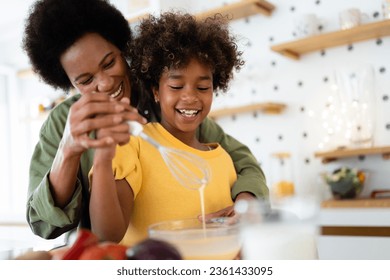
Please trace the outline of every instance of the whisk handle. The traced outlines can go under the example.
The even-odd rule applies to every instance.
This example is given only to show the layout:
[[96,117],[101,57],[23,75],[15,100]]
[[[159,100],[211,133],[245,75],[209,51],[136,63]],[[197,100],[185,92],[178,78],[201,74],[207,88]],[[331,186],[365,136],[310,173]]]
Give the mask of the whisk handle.
[[135,121],[128,121],[129,129],[129,133],[130,133],[135,136],[139,136],[143,138],[143,139],[147,141],[154,146],[159,149],[161,148],[161,145],[144,133],[143,132],[143,126],[139,123]]
[[139,122],[133,121],[128,121],[129,129],[129,133],[130,133],[135,136],[139,136],[142,132],[143,131],[143,127]]

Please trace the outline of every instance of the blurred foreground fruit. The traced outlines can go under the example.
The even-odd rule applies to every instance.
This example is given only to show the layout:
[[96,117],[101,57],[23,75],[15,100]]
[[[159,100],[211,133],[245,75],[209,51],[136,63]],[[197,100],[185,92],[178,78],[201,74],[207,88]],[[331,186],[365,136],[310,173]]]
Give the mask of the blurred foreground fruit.
[[52,255],[49,252],[45,251],[29,251],[25,253],[16,257],[15,260],[50,260],[52,259]]
[[172,245],[167,242],[149,238],[127,249],[126,254],[128,260],[181,260],[182,257],[178,250]]
[[79,258],[79,260],[125,260],[126,258],[126,252],[127,248],[126,246],[113,243],[107,243],[109,242],[105,243],[101,243],[97,245],[91,246],[86,248],[83,252]]
[[76,240],[72,246],[69,249],[63,256],[62,259],[65,260],[75,260],[79,259],[79,258],[83,252],[87,247],[92,246],[98,244],[98,240],[97,236],[92,233],[91,231],[84,229],[80,229]]

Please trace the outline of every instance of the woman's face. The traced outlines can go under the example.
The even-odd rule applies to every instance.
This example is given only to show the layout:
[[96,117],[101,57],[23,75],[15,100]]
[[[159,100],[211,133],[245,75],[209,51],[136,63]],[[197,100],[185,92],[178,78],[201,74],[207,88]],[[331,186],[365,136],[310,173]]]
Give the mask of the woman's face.
[[200,63],[196,59],[192,59],[186,67],[177,69],[170,69],[163,72],[159,82],[159,88],[153,90],[156,101],[160,102],[161,112],[161,124],[172,134],[183,141],[181,136],[186,135],[190,136],[195,134],[197,128],[208,114],[211,108],[213,96],[213,76],[210,68]]
[[118,100],[124,97],[130,98],[131,90],[129,76],[129,69],[127,63],[121,54],[120,50],[114,45],[96,33],[88,33],[79,39],[60,56],[60,61],[67,75],[75,88],[82,94],[88,94],[102,92]]

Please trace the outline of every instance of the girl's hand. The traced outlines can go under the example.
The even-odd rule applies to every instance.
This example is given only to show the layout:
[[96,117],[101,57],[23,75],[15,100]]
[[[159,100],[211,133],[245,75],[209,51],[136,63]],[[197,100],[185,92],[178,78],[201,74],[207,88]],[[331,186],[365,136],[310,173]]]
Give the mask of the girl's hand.
[[[234,205],[232,205],[215,212],[211,213],[205,215],[205,220],[206,222],[216,218],[225,217],[234,218],[231,220],[235,220],[239,218],[238,214],[234,211]],[[254,200],[255,198],[252,194],[244,192],[239,194],[238,194],[235,201],[236,202],[240,200]],[[202,220],[202,216],[200,215],[199,214],[198,218],[201,222]]]
[[[222,209],[218,211],[211,213],[205,215],[205,220],[206,222],[211,220],[214,219],[222,217],[235,217],[235,215],[234,206],[229,206],[227,207]],[[202,220],[202,216],[200,215],[199,214],[198,218],[201,222]]]

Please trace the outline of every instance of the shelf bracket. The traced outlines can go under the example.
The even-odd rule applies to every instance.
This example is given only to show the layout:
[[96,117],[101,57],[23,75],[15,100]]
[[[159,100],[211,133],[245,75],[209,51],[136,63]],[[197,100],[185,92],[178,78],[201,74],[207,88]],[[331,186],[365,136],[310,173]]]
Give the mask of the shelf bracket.
[[297,60],[301,59],[300,58],[300,55],[298,53],[288,50],[281,50],[280,53],[285,56],[292,59]]
[[322,161],[323,164],[326,164],[337,160],[337,158],[329,157],[325,157],[327,158],[323,158]]
[[383,153],[382,156],[382,158],[386,160],[390,160],[390,153]]
[[255,4],[256,9],[262,14],[268,16],[270,16],[275,8],[276,7],[272,4],[266,1],[256,1]]

